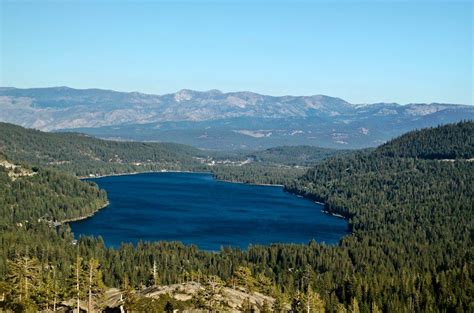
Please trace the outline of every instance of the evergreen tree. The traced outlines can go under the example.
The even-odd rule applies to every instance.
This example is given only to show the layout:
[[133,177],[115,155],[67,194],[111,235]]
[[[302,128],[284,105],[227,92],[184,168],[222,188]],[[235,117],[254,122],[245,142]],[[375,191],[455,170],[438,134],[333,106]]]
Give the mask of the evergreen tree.
[[358,302],[356,298],[353,298],[351,302],[351,304],[350,309],[351,313],[360,313],[359,303]]
[[104,292],[105,287],[102,280],[102,273],[99,267],[99,261],[91,257],[87,265],[87,271],[88,301],[88,312],[93,312],[94,302],[96,307],[101,305],[97,305],[104,302],[102,301],[94,301],[94,299],[103,300]]
[[12,261],[8,260],[8,269],[9,273],[7,278],[11,284],[14,297],[16,296],[19,303],[26,301],[30,299],[31,294],[35,292],[40,280],[40,266],[38,260],[35,258],[31,258],[27,256],[19,257]]
[[243,266],[239,266],[234,272],[234,276],[236,280],[238,285],[245,287],[247,290],[252,291],[255,289],[256,283],[251,271],[250,268]]
[[306,293],[303,295],[302,300],[302,305],[305,313],[323,313],[325,312],[325,308],[324,301],[323,301],[318,293],[314,292],[310,285],[308,287]]
[[278,290],[276,290],[273,295],[273,296],[275,299],[275,300],[272,307],[273,311],[277,313],[282,313],[287,311],[288,299],[286,295]]
[[83,259],[77,254],[74,262],[71,267],[71,270],[69,278],[69,295],[74,298],[76,303],[75,306],[75,312],[80,313],[81,302],[86,298],[87,292],[88,281],[87,272],[83,268]]

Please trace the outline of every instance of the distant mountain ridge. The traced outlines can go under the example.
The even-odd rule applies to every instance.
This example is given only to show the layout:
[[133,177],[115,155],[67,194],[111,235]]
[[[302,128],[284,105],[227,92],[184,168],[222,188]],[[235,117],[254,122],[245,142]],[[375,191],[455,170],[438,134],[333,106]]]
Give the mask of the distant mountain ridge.
[[172,94],[154,95],[135,92],[121,92],[98,89],[77,89],[61,87],[23,89],[1,87],[0,92],[0,121],[7,122],[48,131],[72,129],[105,138],[123,140],[170,141],[213,149],[266,148],[281,145],[294,145],[303,144],[342,148],[358,148],[378,145],[400,134],[413,129],[454,122],[464,119],[474,119],[474,108],[466,105],[432,103],[399,105],[395,103],[352,104],[339,98],[321,95],[307,96],[268,96],[246,91],[224,93],[218,90],[198,91],[184,89]]

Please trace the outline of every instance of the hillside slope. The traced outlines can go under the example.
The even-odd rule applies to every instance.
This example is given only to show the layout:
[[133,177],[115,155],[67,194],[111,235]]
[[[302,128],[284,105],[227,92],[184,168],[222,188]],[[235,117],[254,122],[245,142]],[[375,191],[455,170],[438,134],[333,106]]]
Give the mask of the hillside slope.
[[[465,122],[427,130],[417,131],[401,137],[371,152],[363,152],[330,159],[314,167],[286,189],[326,203],[326,210],[349,217],[353,235],[344,239],[342,243],[350,256],[356,280],[372,286],[383,277],[384,285],[379,287],[384,306],[392,311],[398,311],[390,304],[401,301],[411,305],[413,310],[426,311],[442,307],[448,310],[472,310],[473,303],[469,300],[474,294],[472,259],[474,255],[472,236],[474,229],[474,162],[467,160],[474,157],[471,140],[474,136],[474,122]],[[356,294],[363,299],[371,296],[359,290]],[[403,299],[395,300],[395,295],[412,294]],[[447,158],[463,158],[452,162],[443,161]],[[450,288],[451,284],[457,284],[458,288]]]
[[0,123],[0,151],[16,162],[35,166],[51,168],[71,173],[77,176],[100,175],[150,171],[173,170],[209,171],[215,172],[217,178],[262,183],[282,183],[286,176],[296,177],[291,173],[291,168],[297,166],[310,166],[326,158],[343,153],[347,151],[304,146],[288,146],[259,151],[207,151],[183,145],[170,143],[151,143],[108,141],[77,133],[51,133],[25,128],[12,124]]
[[107,204],[106,192],[98,189],[95,183],[81,181],[72,176],[60,172],[39,168],[31,168],[24,164],[20,165],[12,163],[6,159],[0,153],[0,228],[4,229],[15,223],[35,222],[40,220],[48,222],[62,221],[79,218],[90,215]]
[[267,149],[253,152],[246,155],[255,162],[266,164],[280,164],[298,166],[311,166],[327,158],[347,153],[347,150],[339,150],[315,147],[313,146],[281,146]]
[[474,155],[474,122],[460,122],[460,123],[424,129],[407,133],[383,145],[377,149],[377,153],[388,156],[395,157],[406,157],[426,159],[471,159]]
[[0,123],[0,151],[16,162],[24,162],[32,165],[52,167],[71,172],[80,176],[91,173],[104,174],[138,171],[169,169],[186,169],[199,164],[196,157],[206,155],[200,150],[187,146],[169,143],[147,143],[106,141],[82,134],[74,133],[47,133],[10,124]]

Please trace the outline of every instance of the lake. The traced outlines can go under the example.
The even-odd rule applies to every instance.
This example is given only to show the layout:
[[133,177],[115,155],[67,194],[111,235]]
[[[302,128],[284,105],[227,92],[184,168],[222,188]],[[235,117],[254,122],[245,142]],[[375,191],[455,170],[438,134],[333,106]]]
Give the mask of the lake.
[[345,220],[322,213],[322,206],[311,201],[283,191],[283,187],[273,186],[263,186],[232,183],[215,180],[210,173],[173,173],[169,172],[104,177],[91,180],[107,191],[110,205],[87,219],[69,223],[75,236],[86,235],[102,236],[107,246],[118,247],[121,242],[154,241],[180,241],[187,244],[194,244],[205,250],[219,250],[221,246],[231,246],[245,249],[250,244],[291,243],[307,243],[312,239],[330,244],[337,243],[341,237],[348,233],[348,226]]

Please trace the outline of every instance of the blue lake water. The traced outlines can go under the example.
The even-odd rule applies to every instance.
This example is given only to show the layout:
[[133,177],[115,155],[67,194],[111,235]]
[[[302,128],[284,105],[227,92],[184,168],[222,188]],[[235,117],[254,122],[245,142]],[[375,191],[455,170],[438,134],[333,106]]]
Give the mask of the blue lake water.
[[75,236],[86,235],[102,236],[108,246],[118,247],[121,242],[154,241],[181,241],[187,244],[194,244],[205,250],[219,250],[221,246],[231,246],[245,248],[250,244],[288,243],[307,243],[312,239],[330,244],[338,242],[341,237],[348,233],[348,226],[345,220],[321,213],[322,206],[311,201],[285,192],[281,187],[271,186],[259,186],[224,182],[213,179],[212,174],[196,173],[150,173],[134,175],[104,177],[91,180],[107,191],[110,205],[87,219],[70,223]]

